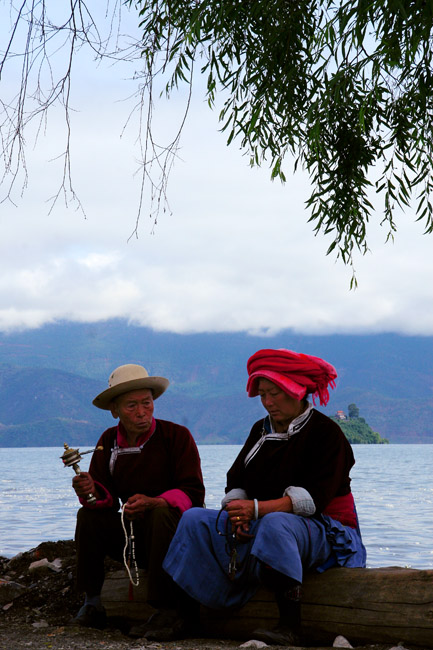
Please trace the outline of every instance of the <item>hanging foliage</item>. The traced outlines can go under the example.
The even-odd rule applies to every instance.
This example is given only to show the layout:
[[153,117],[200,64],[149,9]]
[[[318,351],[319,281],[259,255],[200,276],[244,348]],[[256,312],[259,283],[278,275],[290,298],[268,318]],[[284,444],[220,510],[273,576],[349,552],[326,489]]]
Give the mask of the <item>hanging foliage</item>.
[[272,178],[285,179],[285,170],[294,158],[295,169],[301,165],[309,173],[313,188],[308,203],[315,230],[334,236],[328,253],[335,249],[346,263],[351,261],[354,248],[367,251],[367,225],[373,210],[369,197],[372,189],[382,198],[383,210],[381,221],[388,225],[388,237],[395,231],[394,210],[415,203],[417,218],[424,221],[426,232],[431,233],[433,226],[431,202],[433,125],[432,52],[433,2],[419,1],[350,0],[346,2],[309,0],[208,0],[189,2],[178,0],[140,0],[131,4],[139,10],[143,53],[149,83],[157,77],[165,77],[167,94],[183,83],[192,84],[191,70],[198,67],[207,80],[207,98],[212,107],[219,91],[224,101],[219,117],[228,142],[238,139],[254,165],[270,164]]
[[[269,165],[271,178],[284,181],[288,170],[301,168],[309,172],[312,188],[307,204],[314,231],[332,237],[328,252],[334,251],[346,263],[353,263],[353,250],[367,251],[367,227],[370,219],[378,217],[372,203],[375,193],[379,201],[379,218],[390,238],[396,230],[395,210],[413,207],[427,234],[433,231],[431,200],[433,127],[432,48],[433,0],[304,0],[127,0],[126,5],[132,13],[137,12],[141,37],[126,48],[109,48],[84,0],[76,0],[65,6],[54,3],[54,9],[69,14],[56,22],[48,17],[48,0],[10,0],[11,29],[9,41],[0,48],[0,79],[10,61],[22,60],[21,87],[14,101],[1,104],[3,119],[0,124],[5,172],[15,182],[20,166],[25,169],[25,129],[33,117],[41,118],[52,105],[61,103],[68,109],[74,57],[80,48],[89,46],[97,58],[140,60],[140,107],[148,106],[143,118],[143,180],[150,180],[157,214],[165,198],[168,177],[182,131],[185,115],[179,117],[179,129],[173,142],[161,148],[153,140],[152,117],[155,82],[162,83],[167,95],[184,84],[189,89],[186,112],[197,75],[204,75],[207,101],[212,108],[218,103],[220,124],[229,144],[237,141],[253,165]],[[113,10],[105,14],[111,36],[120,6],[119,0],[106,0]],[[55,55],[57,63],[63,51],[67,64],[57,79],[51,67]],[[63,190],[70,179],[70,155],[66,146]],[[46,91],[41,71],[48,66],[52,87]],[[23,24],[25,38],[21,52],[14,47]],[[36,74],[36,85],[30,90],[30,74]],[[160,178],[156,182],[151,170],[156,166]],[[27,110],[29,97],[33,108]]]

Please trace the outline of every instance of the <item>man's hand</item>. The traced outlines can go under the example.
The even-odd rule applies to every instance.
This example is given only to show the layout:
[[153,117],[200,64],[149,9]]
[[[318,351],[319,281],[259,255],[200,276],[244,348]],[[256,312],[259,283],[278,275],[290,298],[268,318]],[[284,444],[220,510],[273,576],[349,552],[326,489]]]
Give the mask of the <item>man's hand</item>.
[[72,485],[78,497],[82,498],[86,498],[90,494],[96,495],[96,489],[95,484],[91,476],[88,472],[82,472],[78,475],[75,475],[72,481]]
[[141,517],[146,511],[161,507],[168,507],[167,503],[163,498],[157,497],[151,497],[141,494],[137,494],[130,497],[124,506],[124,511],[126,518],[132,520]]

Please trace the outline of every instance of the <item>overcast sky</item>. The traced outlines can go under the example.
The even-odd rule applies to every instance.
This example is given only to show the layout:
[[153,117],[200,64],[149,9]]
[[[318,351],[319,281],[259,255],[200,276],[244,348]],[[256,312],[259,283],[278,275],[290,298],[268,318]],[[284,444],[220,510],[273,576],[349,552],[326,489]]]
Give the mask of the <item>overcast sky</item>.
[[[29,132],[26,142],[28,184],[22,196],[15,192],[16,206],[4,201],[0,208],[2,272],[0,276],[0,330],[37,326],[60,319],[94,321],[121,316],[154,329],[178,332],[226,331],[277,332],[285,327],[311,334],[391,332],[433,335],[433,237],[423,235],[422,224],[416,223],[412,212],[397,216],[398,229],[394,243],[385,244],[386,231],[378,226],[382,214],[374,215],[368,235],[371,253],[354,259],[359,288],[350,292],[351,270],[333,256],[325,256],[330,240],[314,233],[303,205],[311,190],[306,175],[287,173],[287,184],[271,183],[269,168],[251,169],[236,144],[226,147],[224,134],[218,132],[217,111],[212,112],[197,92],[182,136],[180,156],[171,173],[167,192],[172,212],[161,212],[154,228],[148,214],[148,189],[137,237],[133,236],[140,193],[138,130],[137,116],[122,131],[133,103],[124,101],[136,87],[120,67],[97,66],[82,54],[73,76],[72,173],[74,188],[84,207],[85,215],[71,204],[68,209],[60,199],[50,214],[48,200],[59,188],[63,160],[53,160],[63,151],[65,139],[64,118],[60,108],[51,114],[35,148]],[[156,106],[156,132],[161,143],[168,142],[180,120],[185,98],[179,96]],[[1,25],[5,25],[6,4],[0,4]],[[4,76],[1,87],[9,89],[10,77]]]

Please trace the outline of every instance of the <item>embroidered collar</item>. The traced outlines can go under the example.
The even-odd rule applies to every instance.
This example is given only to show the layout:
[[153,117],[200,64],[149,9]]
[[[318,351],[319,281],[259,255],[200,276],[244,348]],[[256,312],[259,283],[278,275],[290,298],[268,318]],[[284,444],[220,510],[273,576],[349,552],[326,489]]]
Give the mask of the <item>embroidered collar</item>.
[[275,432],[269,415],[264,418],[263,423],[263,427],[260,439],[256,443],[247,455],[244,462],[245,466],[247,465],[258,452],[266,441],[282,441],[287,440],[292,436],[299,432],[305,425],[311,417],[313,410],[313,405],[309,402],[307,409],[290,423],[286,432]]
[[122,424],[119,422],[115,439],[114,439],[109,462],[109,468],[111,475],[113,475],[115,466],[117,459],[120,455],[139,454],[155,432],[156,426],[156,421],[153,417],[151,427],[149,431],[141,436],[137,442],[137,446],[132,447],[127,444],[126,432]]

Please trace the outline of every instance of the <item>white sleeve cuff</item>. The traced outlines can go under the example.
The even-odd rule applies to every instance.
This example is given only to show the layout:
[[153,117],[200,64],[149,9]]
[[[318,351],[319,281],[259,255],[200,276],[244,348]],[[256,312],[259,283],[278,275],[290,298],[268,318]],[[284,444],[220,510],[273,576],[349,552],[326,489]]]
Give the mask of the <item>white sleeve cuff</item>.
[[316,509],[313,499],[307,490],[301,487],[289,486],[284,492],[283,496],[288,496],[292,499],[293,512],[298,515],[305,516],[311,516],[315,513]]
[[248,495],[247,495],[246,491],[240,488],[234,488],[227,493],[222,500],[221,505],[223,509],[230,501],[238,499],[248,499]]

